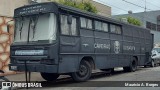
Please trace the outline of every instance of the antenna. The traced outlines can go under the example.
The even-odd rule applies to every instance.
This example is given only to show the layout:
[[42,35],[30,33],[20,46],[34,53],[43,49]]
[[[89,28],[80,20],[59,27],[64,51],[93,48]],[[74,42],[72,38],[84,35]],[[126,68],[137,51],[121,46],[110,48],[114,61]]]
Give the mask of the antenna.
[[[146,10],[147,12],[146,0],[144,1],[145,5],[143,16],[143,23],[147,23],[146,22],[145,20],[146,18]],[[142,25],[145,27],[146,27],[145,24]]]
[[145,1],[145,13],[147,9],[146,4],[146,0]]

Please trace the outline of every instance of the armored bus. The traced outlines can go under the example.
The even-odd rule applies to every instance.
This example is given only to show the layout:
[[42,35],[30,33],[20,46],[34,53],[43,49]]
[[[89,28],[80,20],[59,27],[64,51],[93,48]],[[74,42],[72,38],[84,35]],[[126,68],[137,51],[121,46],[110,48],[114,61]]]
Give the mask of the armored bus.
[[66,74],[70,75],[76,81],[85,81],[89,79],[91,75],[93,69],[109,70],[113,70],[114,67],[123,67],[125,71],[135,71],[137,68],[137,66],[144,66],[150,64],[151,60],[150,55],[153,45],[153,37],[149,30],[144,28],[117,21],[110,18],[87,12],[77,9],[59,4],[51,2],[47,3],[42,3],[24,6],[19,8],[15,9],[14,14],[15,24],[15,28],[14,41],[10,48],[11,50],[10,54],[11,62],[9,66],[10,70],[17,71],[23,71],[27,70],[29,72],[40,72],[41,75],[45,80],[50,81],[56,80],[61,74]]

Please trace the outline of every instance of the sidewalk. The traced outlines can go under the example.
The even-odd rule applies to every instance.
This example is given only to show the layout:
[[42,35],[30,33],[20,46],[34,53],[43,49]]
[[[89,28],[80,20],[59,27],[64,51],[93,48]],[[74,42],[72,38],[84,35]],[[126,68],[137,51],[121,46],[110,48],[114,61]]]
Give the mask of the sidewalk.
[[[5,77],[11,81],[26,81],[25,78],[25,73],[21,73],[21,74],[10,75],[6,76]],[[41,77],[40,73],[34,73],[36,72],[32,73],[31,74],[31,81],[46,81]]]
[[[25,73],[19,73],[21,74],[17,74],[5,76],[5,77],[11,81],[26,81],[25,78]],[[31,79],[29,80],[34,81],[46,81],[41,77],[40,73],[36,72],[32,72],[31,75]],[[59,79],[62,78],[71,77],[67,75],[61,75],[59,78]],[[119,71],[123,70],[123,68],[115,68],[115,71]],[[92,73],[102,72],[100,70],[93,70]]]

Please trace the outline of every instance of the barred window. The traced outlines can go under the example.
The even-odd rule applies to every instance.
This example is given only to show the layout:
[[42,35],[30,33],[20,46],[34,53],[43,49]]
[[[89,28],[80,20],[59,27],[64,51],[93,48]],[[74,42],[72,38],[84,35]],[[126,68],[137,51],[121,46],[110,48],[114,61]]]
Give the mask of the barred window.
[[81,17],[80,19],[81,23],[81,27],[83,28],[92,29],[92,20],[90,19],[85,18]]
[[100,30],[108,32],[108,24],[103,22],[97,21],[95,21],[95,28],[96,30]]
[[110,27],[110,29],[112,33],[121,34],[122,33],[121,26],[111,24]]
[[66,35],[77,35],[77,19],[73,17],[72,18],[72,24],[68,24],[67,18],[69,17],[66,15],[61,15],[61,34]]

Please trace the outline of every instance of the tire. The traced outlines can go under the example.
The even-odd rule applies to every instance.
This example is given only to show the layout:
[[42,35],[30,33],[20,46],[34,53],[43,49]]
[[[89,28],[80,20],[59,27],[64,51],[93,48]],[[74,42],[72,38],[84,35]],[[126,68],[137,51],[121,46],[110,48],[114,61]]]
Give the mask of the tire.
[[137,60],[134,58],[132,62],[129,67],[123,67],[124,71],[129,72],[135,72],[137,69]]
[[46,80],[47,81],[53,81],[57,80],[57,79],[59,76],[59,74],[51,73],[41,73],[42,78]]
[[147,68],[147,65],[144,65],[144,68]]
[[151,62],[151,67],[155,67],[155,64],[153,59]]
[[129,72],[130,70],[129,69],[131,68],[127,67],[123,67],[123,69],[125,72]]
[[92,70],[90,63],[86,61],[82,61],[80,64],[78,72],[75,72],[71,73],[71,77],[72,77],[74,81],[80,82],[88,80],[91,76]]

